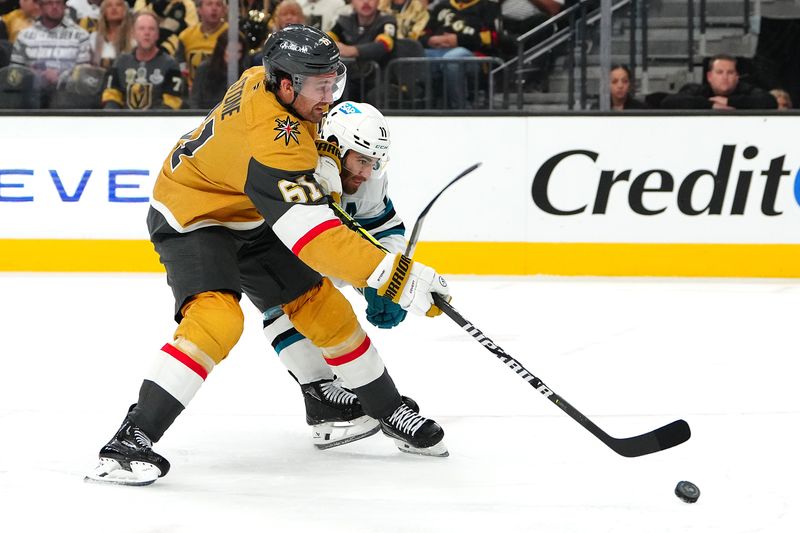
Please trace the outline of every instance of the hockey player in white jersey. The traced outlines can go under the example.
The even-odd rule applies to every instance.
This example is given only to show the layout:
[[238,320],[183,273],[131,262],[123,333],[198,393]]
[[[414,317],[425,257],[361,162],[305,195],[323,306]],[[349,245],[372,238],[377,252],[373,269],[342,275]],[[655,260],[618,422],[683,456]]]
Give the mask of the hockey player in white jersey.
[[[320,350],[294,329],[289,319],[278,306],[264,312],[264,333],[286,367],[301,386],[306,409],[306,421],[312,428],[312,440],[319,449],[331,448],[370,436],[380,431],[394,439],[399,449],[406,452],[427,455],[446,456],[448,451],[442,441],[430,447],[416,437],[416,430],[429,420],[419,415],[417,403],[404,395],[403,401],[410,409],[403,420],[377,420],[365,415],[356,396],[335,379],[335,370],[325,361]],[[384,117],[377,109],[367,103],[343,102],[331,109],[322,127],[321,137],[340,146],[342,154],[342,169],[332,169],[319,180],[324,189],[365,229],[390,252],[403,253],[406,244],[404,226],[387,194],[388,182],[386,171],[390,141],[388,126]],[[407,312],[390,300],[380,297],[374,289],[367,288],[363,293],[367,301],[367,319],[378,328],[391,328],[403,321]]]

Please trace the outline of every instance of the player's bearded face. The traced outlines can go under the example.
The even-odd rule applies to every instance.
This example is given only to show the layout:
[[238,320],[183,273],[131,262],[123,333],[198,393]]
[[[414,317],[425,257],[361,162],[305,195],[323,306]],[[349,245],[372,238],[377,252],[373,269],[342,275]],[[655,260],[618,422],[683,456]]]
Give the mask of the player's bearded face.
[[351,150],[346,155],[344,159],[341,178],[343,192],[347,194],[354,194],[364,182],[368,180],[372,175],[373,169],[378,161],[376,158],[366,156]]
[[334,101],[341,97],[346,81],[346,72],[344,65],[340,64],[340,68],[336,71],[320,75],[305,77],[299,87],[294,88],[297,92],[295,102],[293,106],[304,119],[314,122],[320,122],[328,108]]

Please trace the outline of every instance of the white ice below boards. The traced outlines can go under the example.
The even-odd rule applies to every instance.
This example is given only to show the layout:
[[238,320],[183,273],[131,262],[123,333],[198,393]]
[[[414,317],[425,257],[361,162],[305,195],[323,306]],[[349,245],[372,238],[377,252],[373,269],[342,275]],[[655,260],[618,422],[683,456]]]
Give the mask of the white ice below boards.
[[[224,531],[361,532],[644,532],[795,533],[800,522],[800,394],[796,393],[800,361],[796,345],[800,281],[730,280],[530,278],[449,278],[456,308],[536,375],[612,435],[624,438],[684,417],[692,426],[692,440],[673,449],[631,460],[616,455],[505,367],[446,317],[431,319],[409,317],[396,331],[368,330],[401,390],[444,426],[450,458],[432,458],[403,454],[382,434],[330,450],[317,450],[310,441],[299,390],[264,341],[257,311],[245,302],[246,327],[242,340],[155,449],[172,462],[170,474],[148,487],[120,487],[83,483],[83,475],[96,464],[96,452],[113,434],[136,394],[149,358],[172,334],[170,291],[160,275],[44,275],[0,274],[0,346],[4,367],[0,375],[0,531],[17,533],[34,531],[199,533]],[[676,483],[686,478],[697,484],[704,494],[696,504],[687,505],[673,495]],[[364,301],[352,293],[355,309],[362,314]]]

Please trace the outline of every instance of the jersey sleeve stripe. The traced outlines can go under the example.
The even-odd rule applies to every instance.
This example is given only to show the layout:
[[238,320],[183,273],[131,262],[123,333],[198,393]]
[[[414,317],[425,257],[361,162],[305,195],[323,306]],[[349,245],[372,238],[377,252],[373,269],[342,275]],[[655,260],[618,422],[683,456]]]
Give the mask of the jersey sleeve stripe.
[[303,247],[326,230],[342,224],[327,204],[302,204],[298,203],[292,205],[278,217],[272,226],[273,230],[286,247],[298,254]]
[[299,255],[303,248],[315,238],[324,232],[328,230],[341,225],[341,221],[335,219],[326,221],[314,227],[309,231],[298,239],[292,247],[292,251],[295,255]]

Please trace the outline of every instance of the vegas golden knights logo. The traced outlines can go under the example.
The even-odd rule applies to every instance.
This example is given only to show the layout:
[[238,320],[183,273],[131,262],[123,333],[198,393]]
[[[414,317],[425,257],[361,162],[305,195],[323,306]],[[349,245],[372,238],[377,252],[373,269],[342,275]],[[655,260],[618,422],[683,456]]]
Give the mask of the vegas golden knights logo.
[[8,85],[12,88],[16,88],[22,84],[23,78],[23,74],[21,69],[15,68],[9,68],[7,76],[7,81]]
[[152,84],[146,83],[130,83],[127,88],[127,101],[129,109],[144,110],[149,109],[152,105]]

